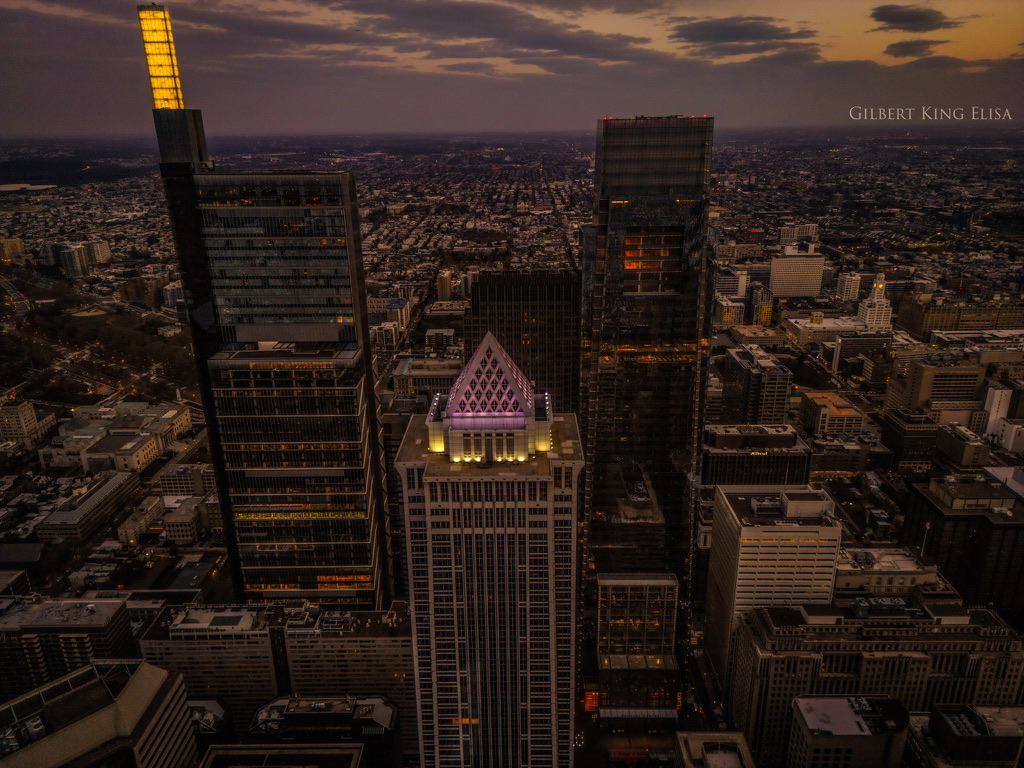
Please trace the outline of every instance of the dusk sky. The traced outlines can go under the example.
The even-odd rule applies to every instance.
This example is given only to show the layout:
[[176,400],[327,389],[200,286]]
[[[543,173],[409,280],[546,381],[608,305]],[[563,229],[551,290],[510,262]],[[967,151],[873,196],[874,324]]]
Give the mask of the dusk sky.
[[[884,108],[925,106],[966,108],[962,124],[973,124],[971,106],[1010,111],[1009,127],[1024,126],[1024,3],[1019,0],[938,0],[913,4],[888,4],[873,0],[779,0],[773,3],[736,0],[180,0],[169,2],[187,106],[202,109],[209,135],[483,131],[496,130],[590,130],[599,116],[713,114],[719,127],[852,124],[850,107]],[[0,0],[0,136],[148,135],[152,130],[147,75],[134,3],[121,0]]]

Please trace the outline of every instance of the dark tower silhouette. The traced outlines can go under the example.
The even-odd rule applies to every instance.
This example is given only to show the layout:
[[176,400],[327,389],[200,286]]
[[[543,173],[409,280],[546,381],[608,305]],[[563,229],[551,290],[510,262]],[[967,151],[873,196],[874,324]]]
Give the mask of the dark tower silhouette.
[[297,598],[356,607],[381,607],[388,593],[379,417],[370,358],[355,185],[352,173],[288,171],[226,172],[215,170],[207,155],[200,112],[184,108],[168,14],[162,5],[138,6],[154,95],[154,114],[172,230],[180,261],[188,323],[191,331],[233,573],[240,596],[252,600]]

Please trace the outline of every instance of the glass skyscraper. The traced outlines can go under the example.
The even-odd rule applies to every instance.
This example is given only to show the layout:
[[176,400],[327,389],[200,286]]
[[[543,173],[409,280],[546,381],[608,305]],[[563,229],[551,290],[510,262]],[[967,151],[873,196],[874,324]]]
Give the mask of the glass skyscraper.
[[208,163],[199,112],[181,108],[181,98],[165,107],[167,45],[173,58],[169,21],[162,6],[139,6],[154,90],[155,118],[161,153],[161,167],[181,272],[227,540],[238,590],[249,600],[298,598],[357,607],[379,607],[387,595],[382,458],[378,409],[373,383],[363,284],[359,226],[354,179],[346,172],[219,172]]
[[[686,511],[684,495],[686,477],[696,472],[709,341],[710,269],[707,218],[713,119],[705,117],[641,117],[599,120],[593,224],[583,252],[584,342],[581,389],[584,404],[581,421],[587,453],[589,508],[615,508],[615,497],[653,493],[670,527],[682,525]],[[618,465],[621,471],[607,471],[609,465]]]

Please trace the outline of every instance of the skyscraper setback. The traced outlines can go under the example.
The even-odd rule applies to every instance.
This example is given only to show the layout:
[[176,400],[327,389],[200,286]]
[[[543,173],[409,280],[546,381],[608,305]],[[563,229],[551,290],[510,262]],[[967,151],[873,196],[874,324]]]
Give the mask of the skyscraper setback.
[[223,172],[213,170],[206,151],[200,112],[184,108],[168,14],[163,6],[138,6],[153,90],[162,173],[178,255],[224,520],[237,586],[247,599],[302,598],[361,607],[380,607],[387,592],[379,419],[371,371],[354,178],[347,172]]
[[593,241],[584,248],[584,342],[581,389],[585,403],[581,418],[590,475],[596,479],[591,502],[623,494],[608,482],[618,474],[602,470],[609,464],[634,459],[654,485],[653,489],[671,525],[682,524],[682,481],[697,469],[709,332],[710,266],[706,238],[713,118],[672,116],[601,120],[598,135]]

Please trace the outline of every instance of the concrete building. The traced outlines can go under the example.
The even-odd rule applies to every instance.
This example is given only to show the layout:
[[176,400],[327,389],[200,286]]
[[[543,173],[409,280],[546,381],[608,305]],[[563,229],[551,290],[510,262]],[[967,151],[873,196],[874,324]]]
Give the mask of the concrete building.
[[493,335],[487,334],[447,396],[437,394],[426,417],[412,418],[395,463],[403,484],[422,764],[428,768],[476,766],[569,766],[572,762],[577,561],[576,508],[583,458],[574,416],[553,414],[548,396],[536,392]]
[[906,768],[957,768],[961,766],[977,766],[987,768],[1018,768],[1024,742],[1024,707],[973,706],[956,704],[945,704],[933,706],[930,712],[911,715],[911,723],[906,755]]
[[8,441],[16,441],[26,450],[33,450],[56,425],[56,416],[51,413],[46,413],[39,419],[32,404],[26,401],[6,400],[0,407],[0,443]]
[[396,707],[401,725],[401,739],[404,753],[418,753],[418,735],[411,628],[407,603],[395,602],[389,611],[323,611],[310,619],[288,621],[283,635],[291,690],[295,695],[310,698],[334,697],[343,694],[353,696],[384,696]]
[[846,604],[761,607],[747,613],[738,626],[734,640],[734,672],[730,685],[730,712],[762,768],[786,765],[794,695],[887,695],[900,700],[909,711],[921,711],[941,702],[993,705],[1018,705],[1024,669],[1024,641],[991,610],[966,608],[945,598],[933,602],[925,598],[891,596],[856,599]]
[[817,297],[821,291],[825,259],[824,255],[817,254],[813,244],[803,246],[786,246],[783,254],[774,256],[770,263],[770,277],[768,287],[773,297],[780,298],[803,297]]
[[834,696],[796,696],[791,704],[794,715],[786,764],[788,768],[901,768],[910,718],[901,702],[887,697],[838,695]]
[[992,453],[990,445],[982,439],[979,435],[960,425],[947,425],[940,428],[937,436],[936,447],[937,455],[944,465],[956,470],[985,466],[991,463]]
[[11,600],[3,602],[0,617],[0,700],[10,699],[76,670],[94,659],[133,658],[139,654],[132,634],[128,611],[124,599],[112,600]]
[[0,763],[6,768],[166,768],[191,768],[197,763],[196,742],[180,676],[140,661],[117,660],[94,662],[0,706]]
[[416,395],[422,390],[427,390],[431,396],[436,393],[448,391],[464,366],[463,358],[427,358],[403,357],[398,362],[392,374],[393,387],[396,395]]
[[251,721],[257,709],[278,696],[282,688],[274,653],[271,634],[278,618],[284,618],[280,607],[257,606],[249,607],[227,606],[179,608],[168,606],[163,609],[139,643],[143,655],[147,662],[182,675],[189,698],[218,698],[224,702],[237,728],[241,728]]
[[730,677],[732,635],[744,613],[758,606],[774,605],[827,604],[831,598],[843,527],[834,516],[835,504],[825,491],[806,486],[789,486],[717,486],[715,493],[705,624],[705,648],[724,690]]
[[392,703],[383,697],[332,696],[312,698],[293,696],[276,699],[258,710],[248,730],[248,738],[264,742],[298,743],[302,745],[331,743],[360,744],[365,765],[383,768],[398,768],[402,765],[398,739],[399,727],[398,712]]
[[743,735],[739,733],[714,731],[716,732],[679,732],[676,737],[676,768],[756,768],[756,764]]
[[801,422],[809,434],[815,437],[837,435],[857,435],[864,431],[867,424],[867,416],[836,391],[826,391],[824,392],[801,392],[801,405],[800,416]]
[[958,331],[1011,329],[1024,328],[1024,302],[1018,298],[1004,297],[998,300],[984,301],[966,298],[961,295],[925,292],[908,297],[901,302],[897,318],[897,325],[919,340],[928,341],[933,331]]
[[882,330],[890,330],[892,325],[892,307],[890,302],[885,296],[885,284],[884,275],[879,274],[875,277],[870,294],[858,306],[858,313],[857,318],[859,322],[863,323],[868,331],[875,332]]
[[841,301],[848,302],[855,301],[859,295],[861,283],[861,274],[857,272],[844,272],[839,274],[837,281],[837,296]]
[[101,475],[86,494],[68,509],[52,512],[35,529],[41,543],[50,543],[57,540],[84,541],[115,515],[119,513],[134,496],[140,485],[139,474],[132,472],[109,472]]
[[792,385],[792,372],[771,355],[756,345],[746,345],[737,349],[729,349],[717,367],[722,380],[723,394],[722,419],[729,424],[779,424],[786,421],[790,392]]

